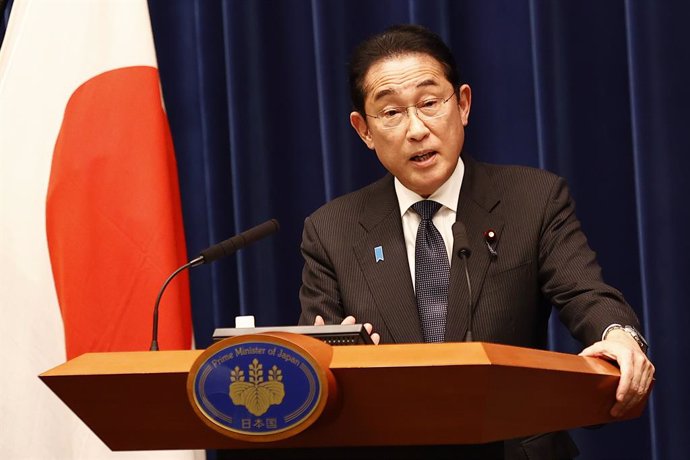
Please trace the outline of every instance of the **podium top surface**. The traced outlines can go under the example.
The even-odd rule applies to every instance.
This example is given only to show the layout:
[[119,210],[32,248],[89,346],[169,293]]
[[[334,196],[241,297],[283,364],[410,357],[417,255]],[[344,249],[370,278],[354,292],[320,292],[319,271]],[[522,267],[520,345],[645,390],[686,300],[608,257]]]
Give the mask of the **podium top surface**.
[[[615,421],[609,414],[620,375],[616,367],[601,359],[486,343],[405,344],[369,346],[357,345],[333,347],[330,368],[337,383],[338,407],[292,438],[265,444],[265,447],[303,447],[456,444],[480,443]],[[185,449],[221,448],[226,449],[258,448],[256,444],[228,438],[206,426],[195,414],[187,398],[187,375],[202,350],[178,351],[88,353],[42,374],[41,378],[112,450]],[[638,417],[644,408],[645,401],[627,415],[626,419]],[[377,414],[374,418],[363,414]]]
[[[333,347],[331,370],[355,368],[380,368],[442,366],[466,366],[470,365],[483,366],[495,365],[500,366],[516,366],[534,369],[545,369],[607,375],[618,377],[620,373],[614,365],[596,358],[585,358],[575,355],[480,342],[465,343],[391,344],[372,346],[353,346]],[[88,353],[84,354],[42,374],[42,377],[74,375],[95,375],[170,373],[187,373],[203,350],[176,350],[178,351]]]

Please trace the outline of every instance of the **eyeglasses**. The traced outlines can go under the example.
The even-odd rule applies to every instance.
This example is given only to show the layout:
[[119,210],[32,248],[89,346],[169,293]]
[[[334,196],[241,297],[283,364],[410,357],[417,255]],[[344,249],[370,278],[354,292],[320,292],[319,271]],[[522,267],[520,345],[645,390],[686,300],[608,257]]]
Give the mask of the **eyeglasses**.
[[415,108],[415,112],[416,116],[423,120],[433,119],[445,115],[446,111],[446,103],[455,95],[455,91],[451,95],[446,98],[441,97],[425,99],[413,105],[407,106],[388,107],[382,110],[375,115],[365,114],[371,118],[375,118],[379,120],[384,128],[397,128],[405,119],[409,119],[409,113],[408,109]]

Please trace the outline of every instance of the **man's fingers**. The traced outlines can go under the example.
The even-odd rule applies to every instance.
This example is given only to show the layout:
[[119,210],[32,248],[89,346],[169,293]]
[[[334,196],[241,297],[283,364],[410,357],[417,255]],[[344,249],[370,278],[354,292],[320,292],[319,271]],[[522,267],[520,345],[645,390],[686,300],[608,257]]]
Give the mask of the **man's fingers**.
[[614,355],[620,369],[620,377],[619,384],[616,391],[616,399],[617,403],[613,406],[610,412],[612,416],[617,417],[621,416],[628,407],[631,400],[634,396],[634,383],[635,365],[634,365],[632,353],[628,352],[622,352]]
[[644,354],[623,344],[612,341],[600,341],[586,348],[579,354],[583,356],[592,356],[616,361],[620,369],[620,378],[615,397],[615,402],[611,409],[610,414],[614,417],[620,417],[641,402],[647,393],[653,379],[654,367]]
[[654,367],[645,355],[639,352],[623,352],[618,358],[619,365],[621,366],[621,380],[618,387],[616,396],[617,402],[613,407],[611,411],[611,416],[620,417],[640,403],[647,394],[652,383],[654,372]]
[[354,316],[348,316],[340,323],[343,325],[352,325],[356,324],[356,321]]
[[625,406],[623,402],[616,402],[612,408],[609,414],[613,417],[619,417],[623,415],[624,414]]
[[646,368],[645,366],[644,385],[644,390],[645,394],[649,391],[652,385],[655,369],[654,365],[650,362],[648,362]]
[[[369,323],[365,323],[364,326],[365,329],[370,336],[374,344],[379,344],[380,340],[380,335],[377,333],[372,333],[374,327]],[[343,325],[352,325],[356,324],[356,320],[354,316],[348,316],[340,323]],[[325,325],[323,317],[319,315],[317,315],[313,324],[317,326]]]
[[617,359],[616,355],[611,353],[603,347],[602,342],[598,342],[582,350],[579,354],[579,356],[594,357],[600,358],[608,360],[616,361]]
[[364,326],[365,329],[370,336],[374,344],[379,344],[380,340],[380,335],[377,333],[372,333],[373,329],[373,325],[370,323],[365,323]]
[[623,401],[623,400],[633,386],[634,382],[634,363],[631,354],[621,355],[619,354],[616,358],[620,369],[621,375],[616,395],[616,399],[619,401]]
[[623,410],[625,412],[639,404],[649,391],[653,378],[654,368],[650,361],[643,355],[637,353],[634,357],[635,368],[634,369],[634,377],[629,390],[631,396]]

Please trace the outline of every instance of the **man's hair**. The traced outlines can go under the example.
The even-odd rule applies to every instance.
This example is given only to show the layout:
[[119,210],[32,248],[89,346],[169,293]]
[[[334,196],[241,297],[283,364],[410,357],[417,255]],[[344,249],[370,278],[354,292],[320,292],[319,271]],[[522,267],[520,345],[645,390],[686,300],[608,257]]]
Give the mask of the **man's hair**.
[[381,33],[373,36],[358,45],[352,54],[349,65],[349,81],[351,98],[353,109],[365,116],[364,105],[365,98],[364,79],[371,66],[384,59],[417,53],[429,55],[440,63],[444,71],[445,76],[455,90],[460,86],[460,78],[452,52],[438,35],[421,26],[407,24],[391,26]]

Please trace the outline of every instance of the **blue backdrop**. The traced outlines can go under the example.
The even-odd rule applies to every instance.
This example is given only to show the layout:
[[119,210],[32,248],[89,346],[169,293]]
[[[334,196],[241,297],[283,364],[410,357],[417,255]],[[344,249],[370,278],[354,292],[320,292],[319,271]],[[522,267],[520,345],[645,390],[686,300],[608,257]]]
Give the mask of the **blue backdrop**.
[[[178,158],[189,254],[274,216],[282,223],[280,234],[217,264],[196,269],[191,275],[196,341],[203,347],[215,327],[232,325],[236,314],[255,314],[259,325],[295,324],[299,314],[298,292],[302,262],[299,249],[303,219],[324,202],[371,182],[384,174],[373,153],[367,150],[350,127],[346,64],[350,51],[360,40],[394,23],[410,22],[425,25],[440,34],[455,52],[463,79],[473,87],[473,106],[465,149],[481,160],[529,165],[550,169],[568,179],[592,247],[598,252],[607,281],[622,290],[642,320],[658,378],[646,415],[637,420],[609,425],[598,430],[573,431],[585,459],[685,459],[689,450],[690,414],[690,377],[684,362],[690,350],[687,334],[690,315],[683,287],[690,279],[689,242],[681,233],[689,227],[690,112],[690,4],[683,1],[557,1],[521,0],[449,1],[437,0],[227,1],[149,0],[163,87]],[[554,349],[578,352],[579,347],[554,320],[551,335]]]
[[[578,205],[578,214],[610,284],[622,290],[642,320],[658,377],[646,414],[635,421],[612,424],[597,430],[573,430],[584,459],[685,459],[690,448],[690,376],[684,361],[690,354],[690,310],[683,290],[690,280],[690,245],[682,232],[689,227],[690,165],[690,3],[683,0],[550,1],[544,0],[329,0],[252,1],[242,0],[149,0],[164,93],[178,159],[189,258],[208,246],[274,216],[281,222],[281,233],[216,264],[195,269],[191,273],[194,322],[197,346],[207,346],[214,328],[231,326],[237,314],[255,314],[259,325],[296,324],[299,312],[298,293],[302,263],[299,248],[303,219],[324,202],[369,183],[384,174],[373,153],[367,150],[350,127],[346,65],[349,52],[358,41],[394,23],[420,23],[439,33],[455,52],[463,79],[473,87],[473,105],[465,149],[480,160],[545,167],[567,178]],[[580,348],[554,320],[550,331],[553,349],[575,352]],[[10,6],[0,0],[3,26]]]

